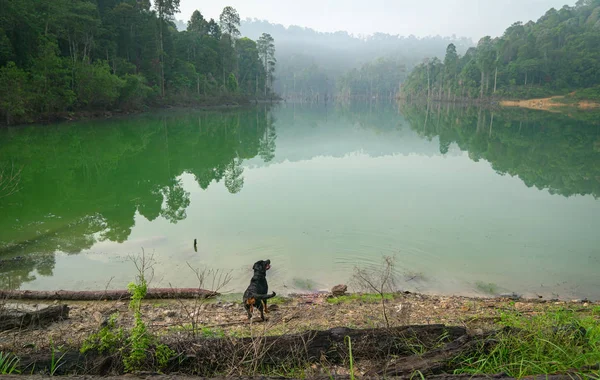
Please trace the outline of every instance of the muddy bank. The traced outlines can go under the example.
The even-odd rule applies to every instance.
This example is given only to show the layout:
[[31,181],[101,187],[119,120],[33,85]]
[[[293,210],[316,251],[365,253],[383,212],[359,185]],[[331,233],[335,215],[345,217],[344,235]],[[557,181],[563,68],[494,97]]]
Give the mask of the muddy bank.
[[504,107],[516,107],[553,112],[561,112],[560,108],[573,107],[583,110],[595,109],[600,108],[600,103],[597,103],[583,100],[572,103],[564,103],[565,96],[553,96],[554,97],[524,100],[502,100],[499,104]]

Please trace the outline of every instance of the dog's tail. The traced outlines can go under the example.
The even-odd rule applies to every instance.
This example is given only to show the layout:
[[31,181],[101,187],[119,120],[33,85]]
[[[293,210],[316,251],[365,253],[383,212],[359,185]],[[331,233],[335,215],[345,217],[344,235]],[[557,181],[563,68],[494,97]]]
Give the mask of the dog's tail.
[[263,300],[275,297],[276,295],[276,294],[273,290],[272,294],[257,294],[252,297],[256,299],[257,300]]

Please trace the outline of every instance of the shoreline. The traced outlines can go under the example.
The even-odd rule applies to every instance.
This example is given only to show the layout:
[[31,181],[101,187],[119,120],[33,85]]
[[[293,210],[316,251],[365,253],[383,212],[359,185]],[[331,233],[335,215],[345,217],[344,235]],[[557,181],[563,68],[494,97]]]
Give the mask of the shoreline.
[[515,107],[559,113],[566,109],[574,107],[579,110],[591,110],[600,108],[600,104],[589,100],[577,100],[573,103],[568,103],[560,102],[560,100],[565,99],[565,96],[550,96],[552,97],[530,99],[526,100],[502,100],[498,103],[503,107]]
[[[408,292],[380,294],[369,293],[350,293],[334,296],[330,293],[297,294],[289,297],[276,297],[268,301],[270,312],[263,323],[256,314],[251,323],[247,319],[240,295],[229,294],[208,300],[198,299],[163,299],[143,300],[139,312],[149,334],[168,346],[198,362],[191,367],[204,363],[200,374],[209,377],[231,372],[230,363],[220,370],[222,361],[229,361],[238,354],[213,347],[232,347],[268,340],[272,345],[289,344],[291,338],[304,336],[310,339],[315,334],[325,334],[340,340],[339,332],[368,339],[371,330],[377,336],[395,336],[395,331],[423,331],[415,336],[419,344],[415,356],[420,361],[441,347],[435,343],[430,349],[419,345],[432,338],[427,331],[436,330],[435,341],[445,338],[443,331],[461,329],[462,339],[477,340],[504,330],[505,322],[515,318],[524,320],[539,318],[553,319],[552,315],[566,312],[574,318],[595,318],[600,324],[600,302],[502,298],[478,298],[458,296],[433,296]],[[14,329],[0,332],[0,352],[10,352],[41,371],[48,365],[48,354],[59,347],[61,352],[70,353],[61,375],[121,375],[129,371],[114,363],[103,370],[98,370],[98,361],[103,362],[114,356],[110,354],[85,356],[78,352],[92,336],[101,337],[101,330],[112,323],[128,332],[136,323],[136,313],[131,308],[130,299],[110,301],[47,301],[46,306],[68,308],[68,317],[37,329]],[[376,355],[395,348],[382,345],[380,338],[368,344],[377,344],[377,349],[361,350],[361,339],[352,340],[355,362],[355,375],[364,375],[395,362],[394,357]],[[303,367],[304,375],[300,376],[297,368],[282,367],[278,375],[294,378],[310,377],[328,372],[338,375],[348,375],[348,362],[335,360],[335,356],[328,356],[327,361],[301,361],[297,358],[294,365]],[[252,374],[240,369],[237,375],[274,376],[273,369],[254,369]],[[199,374],[188,366],[159,373],[183,375]],[[23,308],[27,307],[37,309],[45,306],[35,301],[16,302]],[[215,361],[205,359],[206,352],[223,352]],[[277,347],[272,360],[287,360]],[[5,302],[4,307],[10,307],[14,302]],[[157,372],[153,367],[146,367],[149,371]],[[81,367],[85,363],[97,363],[84,365],[86,372]],[[202,355],[189,353],[201,351]],[[412,355],[413,350],[402,355]]]
[[[434,98],[429,99],[435,103],[454,104],[465,106],[477,106],[485,108],[520,108],[544,111],[555,113],[569,114],[571,110],[586,111],[592,111],[600,108],[600,103],[593,101],[594,100],[568,98],[567,95],[556,95],[543,98],[520,99],[508,98],[497,98],[489,97],[481,99],[477,98],[457,98],[453,100]],[[418,97],[416,98],[411,98],[411,102],[415,100],[420,101],[427,101],[427,97]],[[411,97],[401,96],[396,98],[399,101],[405,101]],[[558,100],[566,100],[563,102]]]
[[255,106],[261,104],[276,104],[282,101],[278,99],[267,100],[261,99],[239,98],[235,98],[213,103],[209,102],[199,102],[195,104],[192,102],[185,102],[178,104],[164,104],[147,106],[142,109],[122,110],[118,109],[112,110],[81,110],[69,112],[59,112],[47,115],[41,115],[35,118],[30,121],[7,125],[5,122],[0,122],[0,128],[9,128],[29,126],[34,124],[41,125],[53,125],[73,122],[97,120],[106,120],[114,118],[132,116],[179,109],[186,110],[212,110],[235,109],[245,107]]

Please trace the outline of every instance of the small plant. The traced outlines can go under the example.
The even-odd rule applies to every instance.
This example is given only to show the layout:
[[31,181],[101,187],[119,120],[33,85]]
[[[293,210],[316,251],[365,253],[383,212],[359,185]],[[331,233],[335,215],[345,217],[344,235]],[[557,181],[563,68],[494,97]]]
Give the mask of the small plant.
[[55,376],[56,372],[64,363],[63,359],[67,352],[64,352],[61,356],[57,358],[57,355],[58,351],[55,347],[51,339],[50,338],[51,353],[50,372],[50,376]]
[[351,339],[350,336],[345,336],[344,339],[348,346],[349,358],[350,371],[350,376],[351,380],[353,380],[355,379],[354,374],[354,365],[352,351]]
[[97,333],[90,335],[84,342],[81,348],[80,352],[85,353],[90,350],[96,350],[100,353],[106,353],[113,354],[123,345],[125,337],[124,332],[122,328],[116,328],[116,324],[119,314],[114,312],[109,318],[106,325]]
[[17,366],[20,360],[18,357],[9,353],[0,352],[0,375],[6,375],[16,373],[21,373],[17,370]]
[[394,257],[388,256],[384,256],[381,270],[374,270],[370,271],[359,267],[355,267],[354,279],[357,283],[359,287],[368,291],[377,293],[380,299],[382,308],[382,312],[387,328],[391,326],[390,325],[385,304],[385,293],[394,291],[396,286],[396,274],[394,269],[395,263]]
[[158,344],[156,337],[149,332],[143,318],[141,310],[141,304],[147,293],[148,285],[146,273],[152,269],[152,258],[147,259],[143,253],[141,258],[131,258],[138,270],[136,281],[129,284],[128,289],[131,295],[129,307],[134,313],[134,327],[126,334],[122,328],[116,328],[118,313],[112,314],[107,323],[99,332],[87,338],[81,348],[82,353],[92,350],[96,350],[101,353],[121,353],[124,367],[126,372],[131,372],[141,370],[153,360],[157,370],[165,369],[169,360],[174,357],[176,353],[164,344]]

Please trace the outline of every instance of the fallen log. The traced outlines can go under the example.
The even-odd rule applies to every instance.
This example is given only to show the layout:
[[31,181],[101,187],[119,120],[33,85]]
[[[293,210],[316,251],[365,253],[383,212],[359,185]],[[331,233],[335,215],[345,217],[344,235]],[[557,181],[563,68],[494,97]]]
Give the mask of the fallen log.
[[[54,291],[15,290],[0,290],[0,299],[19,299],[42,300],[125,300],[130,298],[129,290],[79,291],[62,290]],[[148,289],[145,299],[186,298],[211,298],[220,294],[217,292],[195,288],[154,288]]]
[[68,306],[63,304],[63,305],[44,306],[28,309],[17,306],[13,307],[6,304],[0,311],[0,331],[16,328],[29,328],[45,326],[53,322],[68,318],[69,310]]
[[299,334],[250,338],[205,339],[174,342],[168,345],[177,352],[185,353],[187,359],[180,364],[184,368],[173,368],[185,372],[185,368],[208,370],[214,373],[231,370],[232,366],[247,366],[249,360],[258,365],[265,366],[277,366],[288,365],[290,361],[307,363],[311,362],[346,363],[349,357],[348,346],[348,337],[352,346],[352,355],[354,360],[384,360],[391,355],[408,356],[413,354],[415,345],[426,350],[431,349],[441,342],[453,341],[466,334],[465,328],[461,327],[438,325],[417,325],[383,329],[363,329],[335,328],[324,331],[309,331]]
[[429,375],[441,373],[445,370],[449,361],[463,353],[467,352],[476,346],[479,342],[471,337],[464,335],[440,348],[432,350],[421,355],[413,355],[397,359],[392,365],[380,370],[375,373],[379,376],[409,376],[414,373],[420,373],[427,376]]

